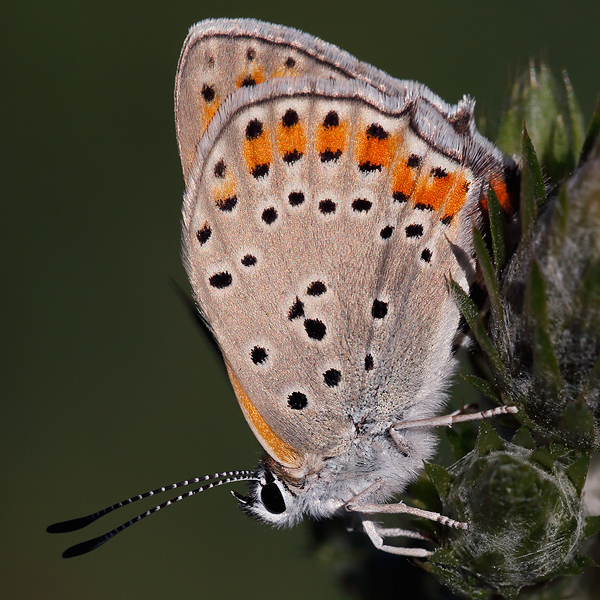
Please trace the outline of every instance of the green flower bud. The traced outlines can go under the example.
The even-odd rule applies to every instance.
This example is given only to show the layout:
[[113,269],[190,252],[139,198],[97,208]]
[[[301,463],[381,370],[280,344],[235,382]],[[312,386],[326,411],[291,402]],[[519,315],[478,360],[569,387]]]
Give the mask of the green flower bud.
[[546,448],[534,450],[502,441],[489,425],[483,423],[476,448],[449,469],[443,486],[436,485],[441,492],[445,514],[469,523],[469,530],[445,532],[444,547],[431,557],[431,570],[437,578],[456,592],[471,598],[488,598],[495,592],[507,598],[515,598],[521,589],[569,572],[579,564],[578,549],[585,536],[585,524],[581,508],[581,486],[585,480],[587,457],[570,456],[556,460]]

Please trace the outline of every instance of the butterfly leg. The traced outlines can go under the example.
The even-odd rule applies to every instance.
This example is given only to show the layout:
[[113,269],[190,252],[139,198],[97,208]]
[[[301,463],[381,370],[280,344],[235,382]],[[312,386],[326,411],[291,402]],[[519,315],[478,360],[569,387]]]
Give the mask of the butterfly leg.
[[[347,502],[345,506],[348,511],[364,514],[408,514],[434,521],[451,528],[466,530],[469,527],[467,523],[454,520],[439,513],[425,510],[409,506],[402,502],[391,504],[378,504],[362,502],[363,498],[377,490],[382,484],[382,480],[378,480],[366,489]],[[447,415],[425,419],[399,422],[391,426],[390,431],[391,436],[401,451],[408,454],[410,449],[400,430],[412,428],[426,428],[444,426],[450,426],[455,423],[485,419],[500,415],[517,413],[518,409],[513,406],[501,406],[490,410],[467,414],[457,411]],[[396,528],[381,528],[372,521],[363,519],[362,524],[365,531],[376,548],[394,554],[417,557],[428,557],[432,552],[422,548],[405,548],[386,545],[383,540],[387,537],[402,536],[423,539],[428,539],[418,533]]]
[[382,527],[372,521],[368,521],[373,523],[379,535],[384,538],[391,537],[405,537],[414,539],[418,539],[428,541],[434,541],[432,538],[422,533],[416,531],[399,528],[392,528]]
[[364,514],[408,514],[437,522],[447,527],[464,530],[468,528],[468,523],[457,521],[436,512],[428,511],[407,505],[401,502],[390,504],[383,504],[365,503],[361,502],[362,498],[378,489],[384,481],[379,479],[365,490],[348,501],[345,506],[347,510]]
[[384,538],[389,537],[407,537],[417,539],[428,540],[427,537],[417,532],[393,528],[380,528],[377,524],[370,520],[363,520],[363,529],[375,547],[380,550],[393,554],[412,557],[423,558],[430,556],[432,552],[423,548],[400,547],[388,545],[384,543]]
[[514,414],[518,412],[517,406],[500,406],[489,410],[467,414],[462,413],[459,411],[446,415],[424,419],[408,421],[404,421],[393,424],[389,431],[394,438],[394,431],[411,428],[427,428],[445,426],[450,426],[456,423],[485,419],[506,414]]

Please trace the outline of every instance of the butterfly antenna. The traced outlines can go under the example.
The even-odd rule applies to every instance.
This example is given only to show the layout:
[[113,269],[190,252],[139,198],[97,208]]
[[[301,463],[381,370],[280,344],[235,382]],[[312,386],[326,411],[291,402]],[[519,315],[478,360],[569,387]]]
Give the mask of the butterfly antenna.
[[61,555],[64,559],[84,554],[97,548],[125,529],[158,511],[180,501],[212,488],[231,483],[242,481],[257,480],[256,472],[252,471],[229,471],[186,480],[140,494],[127,499],[84,517],[53,524],[47,528],[47,533],[62,533],[74,531],[84,528],[98,519],[117,509],[142,499],[164,492],[200,482],[218,478],[218,480],[184,493],[165,502],[137,516],[114,529],[100,536],[70,547]]

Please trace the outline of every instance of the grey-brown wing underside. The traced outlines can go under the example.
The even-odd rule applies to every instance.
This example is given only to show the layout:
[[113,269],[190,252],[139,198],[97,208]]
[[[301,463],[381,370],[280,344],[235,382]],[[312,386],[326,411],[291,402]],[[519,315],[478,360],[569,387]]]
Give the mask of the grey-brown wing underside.
[[447,291],[447,275],[466,286],[465,264],[459,267],[452,244],[470,252],[470,232],[477,205],[488,185],[483,175],[489,159],[474,152],[468,131],[461,140],[440,139],[453,151],[443,155],[418,132],[419,124],[435,123],[441,116],[435,109],[388,96],[362,83],[299,78],[275,80],[234,92],[221,107],[200,142],[188,184],[184,209],[183,242],[187,268],[196,298],[223,351],[227,363],[252,404],[275,434],[298,452],[334,456],[350,444],[358,423],[380,422],[434,412],[442,400],[440,390],[449,372],[451,344],[458,322],[458,313]]

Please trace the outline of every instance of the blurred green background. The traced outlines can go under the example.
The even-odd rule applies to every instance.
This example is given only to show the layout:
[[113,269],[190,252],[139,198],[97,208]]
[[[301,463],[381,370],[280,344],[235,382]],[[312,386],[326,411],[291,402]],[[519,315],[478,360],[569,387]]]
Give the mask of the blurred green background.
[[2,63],[1,173],[2,189],[2,410],[0,437],[3,487],[0,516],[0,597],[5,598],[259,598],[341,598],[331,568],[311,555],[304,526],[288,531],[273,531],[244,517],[226,488],[188,501],[137,526],[92,554],[64,562],[59,556],[67,546],[99,534],[138,513],[139,505],[124,510],[79,533],[53,537],[43,531],[49,523],[90,513],[130,495],[174,481],[219,470],[253,468],[261,450],[244,422],[220,363],[169,284],[170,277],[187,286],[179,255],[179,213],[183,187],[173,125],[173,85],[179,52],[189,26],[208,17],[253,17],[297,27],[334,43],[397,77],[420,80],[450,103],[467,93],[477,98],[477,117],[486,117],[488,135],[493,136],[512,78],[534,58],[545,57],[557,75],[566,67],[588,119],[600,86],[600,2],[473,2],[323,2],[168,2],[22,2],[0,7]]

